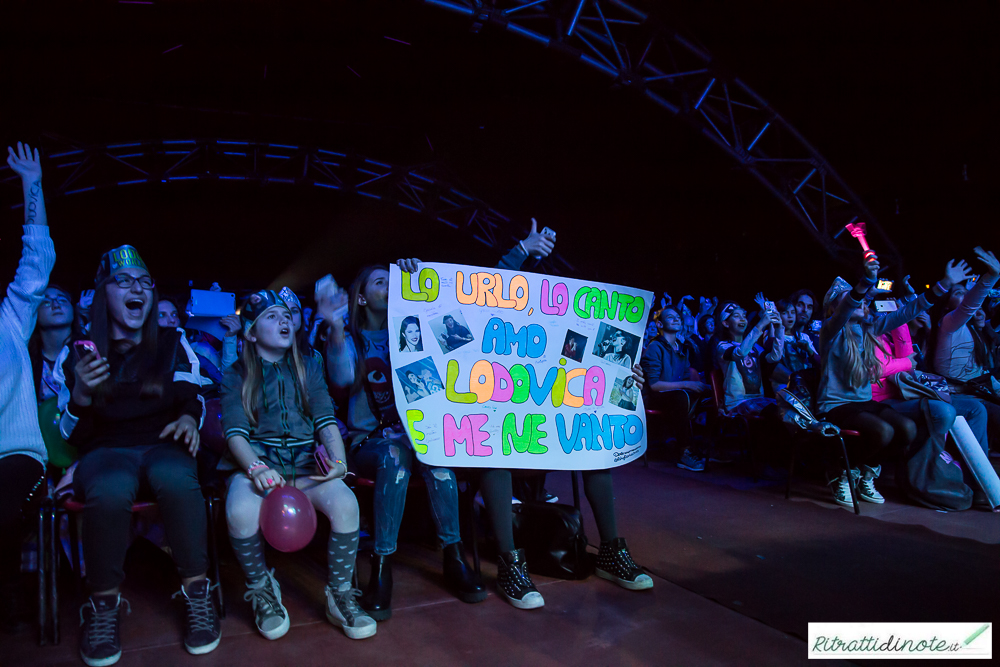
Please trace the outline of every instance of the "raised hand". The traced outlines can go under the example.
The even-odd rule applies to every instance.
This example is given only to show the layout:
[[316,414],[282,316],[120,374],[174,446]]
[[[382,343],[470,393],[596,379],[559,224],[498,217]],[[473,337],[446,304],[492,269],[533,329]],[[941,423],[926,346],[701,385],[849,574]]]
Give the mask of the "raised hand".
[[950,291],[952,287],[964,281],[970,277],[971,273],[971,267],[963,260],[952,260],[946,264],[945,277],[940,281],[943,288]]
[[877,283],[880,266],[877,255],[873,252],[866,255],[864,266],[864,273],[865,277],[869,283]]
[[915,291],[913,287],[909,284],[910,275],[905,275],[902,281],[903,292],[905,296],[911,296],[915,295]]
[[20,176],[23,182],[28,183],[34,183],[40,181],[42,176],[39,154],[37,148],[33,152],[29,145],[18,142],[16,152],[12,147],[8,147],[8,154],[7,162],[11,169]]
[[754,299],[754,300],[762,311],[766,310],[766,299],[762,292],[758,292]]
[[548,256],[554,248],[555,238],[541,233],[537,229],[537,222],[533,217],[531,220],[531,229],[528,237],[521,241],[524,250],[531,256],[538,258],[543,258]]
[[235,314],[232,314],[220,319],[219,323],[226,331],[226,337],[230,337],[236,335],[242,327],[239,316]]
[[974,253],[981,263],[985,265],[987,270],[985,274],[994,277],[1000,276],[1000,262],[993,252],[984,250],[982,247],[977,246],[974,250]]
[[415,258],[410,258],[408,259],[399,259],[396,263],[400,270],[405,273],[417,273],[419,269],[420,260]]
[[82,291],[77,305],[80,310],[85,311],[89,311],[93,302],[95,290],[91,289]]

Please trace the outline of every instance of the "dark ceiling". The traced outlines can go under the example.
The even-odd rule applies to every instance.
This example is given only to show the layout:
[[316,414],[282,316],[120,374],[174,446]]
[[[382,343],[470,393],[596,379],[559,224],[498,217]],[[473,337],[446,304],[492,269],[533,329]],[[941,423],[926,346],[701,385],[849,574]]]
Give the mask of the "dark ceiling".
[[[470,33],[468,20],[412,0],[301,2],[209,0],[164,1],[142,4],[106,1],[6,2],[0,10],[0,139],[55,145],[65,138],[88,144],[204,136],[313,145],[355,151],[393,163],[444,162],[461,184],[526,229],[530,216],[558,230],[560,251],[583,275],[675,294],[709,292],[746,299],[760,288],[777,298],[803,285],[821,290],[838,270],[781,205],[686,124],[586,69],[507,33]],[[819,149],[879,218],[920,283],[936,279],[945,260],[977,243],[997,247],[998,118],[998,11],[996,3],[821,2],[664,2],[660,8],[775,107]],[[137,245],[160,280],[250,287],[266,284],[292,267],[299,288],[328,270],[347,283],[362,264],[410,256],[456,262],[491,263],[496,257],[477,243],[440,225],[362,199],[284,187],[195,183],[76,195],[49,201],[59,258],[55,277],[80,288],[92,277],[100,251],[123,241]],[[1,189],[4,229],[13,229],[21,214],[7,209],[20,195],[10,187]],[[10,276],[19,250],[10,231],[0,246],[0,262]]]

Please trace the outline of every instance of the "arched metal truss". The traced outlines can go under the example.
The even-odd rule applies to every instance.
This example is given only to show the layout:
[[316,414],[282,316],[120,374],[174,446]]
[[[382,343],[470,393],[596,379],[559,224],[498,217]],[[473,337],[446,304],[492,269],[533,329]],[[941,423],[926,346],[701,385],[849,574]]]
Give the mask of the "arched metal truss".
[[730,155],[743,170],[753,175],[790,210],[816,240],[838,260],[857,262],[858,245],[843,229],[846,224],[860,220],[866,222],[873,242],[884,262],[901,271],[900,254],[866,207],[815,148],[743,81],[722,69],[693,37],[684,35],[653,14],[618,0],[421,0],[425,3],[469,16],[472,33],[488,26],[521,36],[586,65],[611,79],[614,86],[631,89],[694,126],[700,133]]
[[[156,183],[174,183],[191,181],[252,182],[263,185],[295,185],[358,195],[400,208],[467,234],[477,241],[503,254],[525,234],[511,220],[453,182],[442,165],[435,163],[399,166],[350,153],[312,147],[218,139],[185,139],[119,143],[99,146],[62,145],[45,147],[44,162],[47,198],[71,195],[103,189],[128,187]],[[536,270],[564,275],[577,273],[557,252],[540,262]],[[19,178],[5,164],[0,169],[0,184],[19,187]],[[20,188],[8,187],[12,195],[20,200]]]

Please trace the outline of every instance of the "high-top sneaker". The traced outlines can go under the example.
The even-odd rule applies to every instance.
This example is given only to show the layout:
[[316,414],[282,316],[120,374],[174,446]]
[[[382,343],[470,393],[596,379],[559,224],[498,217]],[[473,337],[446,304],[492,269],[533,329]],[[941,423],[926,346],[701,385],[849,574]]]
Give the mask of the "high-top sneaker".
[[883,504],[885,501],[884,497],[878,492],[874,485],[874,479],[878,477],[881,470],[881,466],[871,467],[862,465],[860,469],[860,478],[858,481],[857,491],[860,499],[870,503]]
[[290,620],[287,610],[282,604],[280,587],[273,575],[273,569],[266,572],[264,577],[255,583],[247,585],[248,589],[243,598],[251,602],[255,617],[255,624],[261,635],[270,640],[278,639],[286,634],[290,626]]
[[599,551],[595,573],[600,577],[616,583],[621,587],[631,590],[642,590],[652,588],[654,584],[652,579],[633,561],[624,538],[619,537],[612,540],[601,543]]
[[850,486],[851,480],[848,475],[850,475],[857,479],[857,470],[843,471],[840,476],[834,479],[829,483],[836,503],[846,507],[853,508],[853,503]]
[[173,595],[172,598],[182,598],[185,606],[185,618],[184,647],[191,655],[199,655],[211,652],[218,646],[221,638],[221,627],[212,596],[213,587],[209,579],[205,578],[191,583]]
[[352,639],[363,639],[375,635],[377,630],[377,623],[358,603],[356,598],[361,595],[361,590],[351,588],[345,591],[335,591],[328,585],[325,589],[327,600],[326,615],[329,622],[343,629],[345,635]]
[[82,629],[80,639],[80,654],[85,664],[91,667],[103,667],[114,664],[121,658],[120,624],[122,607],[130,614],[130,604],[118,594],[113,595],[91,595],[80,609],[80,617]]
[[544,599],[535,587],[530,577],[524,558],[524,553],[522,549],[499,554],[498,565],[497,587],[501,596],[518,609],[532,609],[544,606]]

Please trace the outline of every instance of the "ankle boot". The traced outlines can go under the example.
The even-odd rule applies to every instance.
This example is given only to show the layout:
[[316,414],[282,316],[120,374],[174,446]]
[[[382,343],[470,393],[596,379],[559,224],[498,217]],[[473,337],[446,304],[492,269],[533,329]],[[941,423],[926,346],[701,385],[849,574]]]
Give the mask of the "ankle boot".
[[391,604],[392,591],[393,583],[390,556],[383,556],[373,553],[371,557],[371,573],[368,586],[360,601],[360,605],[376,621],[388,620],[392,615]]
[[519,549],[513,551],[500,554],[498,560],[497,588],[501,596],[518,609],[532,609],[544,606],[544,600],[531,581],[526,564],[523,550]]
[[443,564],[443,570],[446,583],[459,600],[468,603],[477,603],[486,599],[487,594],[480,578],[473,570],[466,565],[464,549],[461,541],[444,547]]

